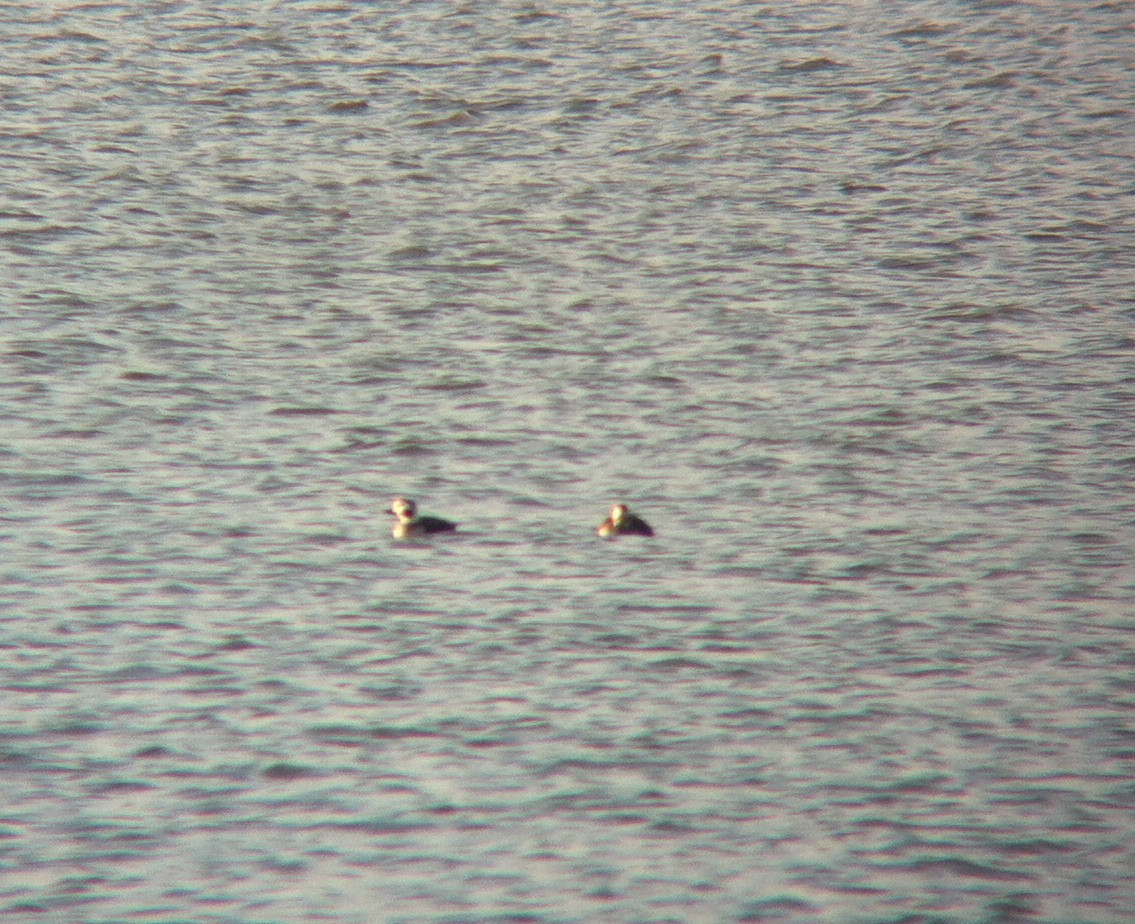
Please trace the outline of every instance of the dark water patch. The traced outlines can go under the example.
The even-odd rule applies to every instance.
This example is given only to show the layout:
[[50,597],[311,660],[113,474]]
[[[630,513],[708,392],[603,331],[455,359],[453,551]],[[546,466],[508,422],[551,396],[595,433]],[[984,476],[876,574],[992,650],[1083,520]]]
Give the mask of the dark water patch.
[[426,386],[429,390],[445,392],[464,392],[482,389],[487,387],[489,383],[480,380],[453,376],[446,376]]
[[134,758],[147,760],[156,759],[173,758],[177,756],[176,752],[162,745],[152,745],[143,747],[133,753]]
[[963,84],[963,88],[968,90],[977,89],[1008,89],[1016,86],[1020,75],[1012,71],[1006,71],[989,75]]
[[323,830],[333,833],[360,833],[378,837],[399,836],[427,830],[433,826],[433,822],[423,818],[408,820],[398,817],[371,817],[346,820],[325,820],[304,822],[296,827],[300,830],[311,832]]
[[993,881],[1019,881],[1035,878],[1026,871],[979,863],[962,857],[929,857],[884,867],[898,871],[939,876],[945,879],[952,877]]
[[290,417],[325,416],[343,413],[337,408],[323,407],[282,406],[273,409],[267,412],[271,416]]
[[897,676],[920,678],[936,677],[951,678],[964,678],[970,674],[970,669],[966,666],[943,664],[917,659],[900,659],[895,659],[896,671]]
[[1053,854],[1065,854],[1076,853],[1081,847],[1072,841],[1058,841],[1047,839],[1020,839],[1012,840],[996,841],[983,845],[987,848],[996,852],[1000,855],[1017,856],[1041,856]]
[[331,448],[329,452],[340,453],[365,452],[377,449],[385,445],[389,437],[388,433],[384,431],[374,431],[368,430],[356,431],[352,430],[344,435],[344,440],[341,446]]
[[684,838],[694,834],[703,829],[694,820],[677,816],[650,821],[645,836],[651,837],[674,838]]
[[778,68],[782,73],[807,74],[841,69],[847,66],[840,62],[827,57],[818,57],[795,62],[783,62]]
[[106,732],[109,726],[105,723],[95,720],[74,719],[59,723],[43,730],[48,734],[65,738],[82,738],[95,736]]
[[126,794],[147,792],[159,788],[148,781],[121,779],[113,779],[100,782],[90,788],[90,792],[94,795],[112,797],[119,794]]
[[956,23],[945,23],[928,20],[909,25],[897,30],[887,33],[887,37],[905,40],[927,39],[936,38],[957,31],[960,26]]
[[46,901],[38,901],[37,900],[19,900],[5,906],[1,909],[5,914],[20,915],[31,915],[33,920],[40,920],[33,916],[47,914],[52,911],[52,903]]
[[353,537],[347,534],[341,533],[337,533],[317,532],[309,535],[305,535],[299,538],[298,543],[302,545],[306,545],[321,548],[333,548],[353,541]]
[[52,240],[80,234],[91,234],[90,229],[77,225],[55,224],[49,223],[33,227],[0,229],[0,239],[6,239],[12,242],[11,246],[14,251],[23,255],[31,255],[35,253],[34,249],[21,246],[20,242],[33,242],[38,239]]
[[411,437],[400,437],[393,442],[389,451],[396,455],[413,457],[420,456],[430,456],[438,454],[441,450],[437,445]]
[[169,669],[144,662],[140,662],[117,667],[107,672],[104,676],[107,681],[116,683],[131,682],[150,682],[160,679],[169,675]]
[[319,742],[338,745],[352,745],[374,740],[431,739],[446,738],[446,735],[434,729],[411,726],[386,726],[319,725],[306,729],[307,736]]
[[638,670],[653,673],[672,673],[686,671],[706,671],[712,669],[713,665],[708,662],[684,656],[674,656],[676,657],[665,658],[649,661],[638,666]]
[[638,634],[611,632],[596,636],[592,642],[581,644],[581,647],[588,648],[593,644],[597,646],[614,650],[634,650],[640,648],[642,644]]
[[250,639],[242,634],[234,633],[229,635],[220,643],[215,647],[211,653],[201,657],[211,657],[213,653],[231,652],[235,652],[253,649],[260,647],[258,643]]
[[71,487],[93,485],[93,481],[85,476],[79,474],[64,472],[52,472],[48,469],[32,472],[10,473],[0,473],[0,481],[19,487],[27,486],[38,487]]
[[940,791],[944,784],[951,782],[951,778],[946,774],[928,773],[902,778],[889,783],[884,786],[886,791],[903,793],[910,792],[915,793]]
[[814,915],[820,913],[821,909],[811,902],[793,895],[783,894],[755,901],[748,902],[740,909],[736,920],[745,924],[759,924],[763,922],[782,920],[787,918],[796,919],[798,915]]
[[135,371],[128,371],[121,374],[120,378],[125,381],[138,382],[165,382],[170,380],[168,376],[158,373],[137,370]]
[[[516,443],[512,438],[496,437],[486,434],[484,435],[469,435],[458,437],[457,442],[462,445],[477,449],[489,449],[511,447]],[[533,505],[541,504],[536,498],[519,499],[518,503]],[[474,387],[481,387],[480,384]]]
[[[668,616],[683,619],[694,617],[708,616],[714,613],[716,607],[694,603],[643,603],[620,603],[617,607],[617,611],[622,615],[642,615],[663,618]],[[634,540],[639,537],[629,537]]]
[[433,252],[428,246],[415,244],[397,248],[389,252],[387,256],[390,260],[405,261],[416,261],[429,259],[433,256]]
[[314,768],[289,762],[278,762],[266,766],[261,772],[261,776],[266,780],[278,782],[290,782],[302,779],[311,778],[319,776],[320,772]]
[[40,682],[30,681],[22,683],[12,683],[4,685],[1,689],[14,693],[57,694],[62,693],[73,692],[73,687],[53,681]]
[[1022,806],[1049,806],[1061,804],[1067,800],[1074,800],[1078,797],[1076,788],[1046,786],[1038,782],[1027,786],[997,786],[991,800],[1000,804]]

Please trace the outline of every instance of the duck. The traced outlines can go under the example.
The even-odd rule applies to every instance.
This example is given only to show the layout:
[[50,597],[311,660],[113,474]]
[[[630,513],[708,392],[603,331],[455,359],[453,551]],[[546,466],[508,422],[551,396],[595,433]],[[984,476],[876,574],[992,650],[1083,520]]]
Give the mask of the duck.
[[631,512],[626,504],[616,502],[611,509],[609,517],[597,528],[598,535],[605,537],[625,535],[653,536],[654,532],[650,525],[644,520]]
[[414,501],[399,496],[392,501],[390,512],[394,514],[397,520],[392,532],[393,537],[397,539],[414,538],[456,531],[458,524],[438,517],[417,515],[417,506]]

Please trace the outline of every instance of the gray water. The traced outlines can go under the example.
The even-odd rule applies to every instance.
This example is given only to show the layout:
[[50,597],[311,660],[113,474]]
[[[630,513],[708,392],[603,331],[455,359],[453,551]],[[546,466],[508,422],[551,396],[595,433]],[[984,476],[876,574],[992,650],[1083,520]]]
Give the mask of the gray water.
[[[0,430],[0,916],[16,921],[73,922],[1130,922],[1135,914],[1135,328],[1135,78],[1130,67],[1135,8],[1124,2],[626,4],[242,2],[1,3]],[[389,498],[401,494],[462,525],[456,538],[429,543],[392,542]],[[613,501],[626,500],[656,527],[655,539],[598,540],[593,531]]]

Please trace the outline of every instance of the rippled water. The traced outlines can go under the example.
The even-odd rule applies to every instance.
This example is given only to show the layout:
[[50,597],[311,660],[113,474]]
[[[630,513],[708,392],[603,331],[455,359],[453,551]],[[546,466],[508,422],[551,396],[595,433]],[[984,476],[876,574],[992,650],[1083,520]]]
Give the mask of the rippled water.
[[[0,688],[0,913],[34,921],[635,922],[1129,922],[1135,906],[1135,510],[1132,6],[1125,3],[462,4],[303,2],[2,3],[0,394]],[[459,536],[431,544],[391,542],[388,499],[399,493],[463,524]],[[619,498],[653,522],[656,539],[597,540],[593,529]]]

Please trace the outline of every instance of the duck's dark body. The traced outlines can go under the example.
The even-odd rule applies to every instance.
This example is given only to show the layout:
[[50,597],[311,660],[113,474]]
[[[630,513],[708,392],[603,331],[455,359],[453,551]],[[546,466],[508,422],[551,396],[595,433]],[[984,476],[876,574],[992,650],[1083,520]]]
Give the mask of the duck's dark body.
[[617,504],[612,507],[610,516],[600,525],[597,531],[600,536],[609,537],[622,535],[653,536],[654,532],[651,526],[640,517],[630,512],[625,504]]

